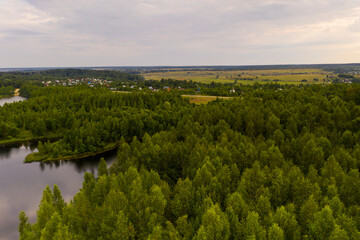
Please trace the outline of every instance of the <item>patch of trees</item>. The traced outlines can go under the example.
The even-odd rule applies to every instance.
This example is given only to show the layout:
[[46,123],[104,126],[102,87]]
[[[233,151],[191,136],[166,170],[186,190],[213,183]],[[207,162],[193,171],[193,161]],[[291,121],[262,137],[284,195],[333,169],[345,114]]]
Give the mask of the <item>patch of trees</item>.
[[141,136],[145,132],[154,133],[166,129],[177,122],[178,116],[183,111],[178,111],[180,106],[188,103],[188,99],[181,98],[181,96],[164,93],[144,94],[140,93],[130,94],[123,94],[113,93],[106,89],[96,89],[85,87],[64,88],[60,87],[44,87],[40,88],[32,85],[24,85],[21,90],[21,94],[29,98],[27,101],[10,104],[0,108],[0,123],[11,125],[16,130],[4,134],[3,139],[12,138],[47,136],[53,134],[60,134],[64,138],[54,143],[44,143],[39,152],[55,157],[64,156],[87,152],[95,152],[110,143],[116,142],[122,137],[130,139],[134,136]]
[[[275,92],[272,88],[254,86],[247,88],[243,97],[224,101],[219,99],[204,105],[195,106],[183,100],[176,94],[110,94],[103,90],[76,89],[62,92],[60,88],[35,89],[31,91],[28,109],[35,117],[41,109],[52,109],[59,105],[62,113],[57,116],[65,120],[62,129],[70,129],[68,138],[58,145],[72,147],[77,144],[70,141],[83,136],[95,138],[94,142],[100,143],[106,139],[120,138],[117,160],[108,170],[104,161],[99,164],[98,177],[88,172],[84,176],[83,186],[70,203],[65,203],[57,186],[45,189],[39,206],[36,223],[30,225],[24,212],[20,213],[20,239],[277,239],[360,239],[360,174],[360,109],[358,95],[359,85],[350,86],[335,84],[329,86],[316,85],[290,88]],[[27,110],[26,103],[16,105]],[[90,142],[83,142],[85,147],[91,146]],[[121,124],[133,118],[130,124]],[[64,121],[59,120],[55,125]]]
[[195,82],[191,80],[182,80],[184,81],[169,79],[161,79],[160,81],[154,80],[148,80],[144,82],[144,85],[148,87],[148,86],[152,86],[154,88],[159,89],[165,87],[163,86],[168,86],[176,88],[177,87],[185,88],[187,89],[191,89],[189,88],[195,89],[197,88],[199,83]]
[[0,97],[10,97],[14,95],[14,89],[15,91],[14,87],[10,86],[6,86],[8,87],[0,87]]
[[350,74],[346,74],[342,73],[343,74],[338,74],[338,77],[341,78],[352,78],[350,79],[354,78],[354,76]]

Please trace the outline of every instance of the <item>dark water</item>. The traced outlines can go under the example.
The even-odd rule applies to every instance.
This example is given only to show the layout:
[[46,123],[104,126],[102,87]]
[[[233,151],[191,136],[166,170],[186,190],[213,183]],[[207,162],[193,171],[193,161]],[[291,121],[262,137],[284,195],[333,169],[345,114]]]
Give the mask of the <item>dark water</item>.
[[[36,220],[36,211],[40,202],[43,189],[48,185],[52,188],[54,184],[58,185],[65,200],[69,202],[82,186],[83,174],[88,171],[92,172],[96,175],[99,162],[100,156],[81,160],[53,163],[32,163],[28,164],[22,163],[26,155],[36,150],[24,145],[20,147],[0,148],[0,240],[18,239],[18,215],[20,211],[24,210],[32,223]],[[115,161],[116,157],[116,150],[102,155],[107,161],[108,165]]]
[[17,96],[9,98],[4,98],[0,99],[0,106],[2,106],[6,103],[10,103],[20,101],[26,100],[26,98],[20,96]]
[[83,176],[85,172],[92,172],[96,175],[99,162],[103,156],[109,165],[116,160],[116,150],[94,157],[80,160],[45,164],[36,162],[27,164],[23,163],[26,155],[36,150],[35,146],[27,145],[18,145],[11,147],[0,147],[0,240],[9,240],[18,239],[18,216],[20,211],[24,210],[32,223],[36,220],[36,212],[41,199],[43,189],[48,185],[52,188],[54,184],[58,185],[65,200],[69,202],[82,186]]

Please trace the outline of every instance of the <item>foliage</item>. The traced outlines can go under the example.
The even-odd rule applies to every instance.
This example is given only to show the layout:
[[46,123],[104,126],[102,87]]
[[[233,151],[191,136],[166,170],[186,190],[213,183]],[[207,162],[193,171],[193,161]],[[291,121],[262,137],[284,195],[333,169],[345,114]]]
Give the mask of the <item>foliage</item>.
[[10,97],[14,95],[14,87],[10,86],[6,86],[8,87],[0,87],[0,98],[5,97]]
[[57,187],[45,189],[37,215],[37,223],[29,224],[25,214],[21,212],[19,229],[21,239],[51,239],[57,236],[72,239],[358,239],[360,227],[360,177],[359,173],[360,155],[360,106],[356,95],[349,94],[349,88],[359,90],[359,85],[348,86],[335,84],[330,86],[317,85],[287,88],[282,91],[275,91],[271,85],[259,87],[255,86],[245,87],[243,97],[226,100],[218,99],[205,105],[191,104],[176,93],[140,94],[116,94],[100,89],[76,88],[70,89],[59,88],[31,89],[29,101],[0,108],[1,121],[21,129],[31,130],[30,123],[45,121],[45,132],[63,131],[64,138],[58,142],[41,144],[40,152],[62,155],[70,153],[92,151],[109,142],[118,141],[118,159],[108,170],[103,160],[96,178],[90,173],[85,174],[82,188],[68,204],[62,201]]

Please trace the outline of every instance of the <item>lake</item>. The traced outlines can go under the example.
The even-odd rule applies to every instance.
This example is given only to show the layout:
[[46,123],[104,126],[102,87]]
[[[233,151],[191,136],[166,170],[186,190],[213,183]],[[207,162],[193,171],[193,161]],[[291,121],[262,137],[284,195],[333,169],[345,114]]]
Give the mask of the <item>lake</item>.
[[[40,202],[43,190],[48,185],[52,188],[54,184],[58,185],[65,200],[69,202],[82,186],[83,176],[85,172],[92,172],[96,175],[99,162],[103,156],[109,165],[116,160],[116,150],[108,152],[99,156],[73,161],[66,161],[50,163],[23,163],[26,155],[37,150],[34,144],[22,144],[9,147],[0,147],[0,240],[9,240],[18,239],[18,225],[19,223],[18,216],[21,210],[25,211],[32,224],[36,219],[36,211]],[[0,106],[7,102],[25,100],[18,97],[6,99],[0,99]]]
[[26,100],[26,98],[19,96],[14,96],[16,97],[6,98],[1,98],[0,101],[0,106],[2,106],[6,103],[10,103],[20,101]]

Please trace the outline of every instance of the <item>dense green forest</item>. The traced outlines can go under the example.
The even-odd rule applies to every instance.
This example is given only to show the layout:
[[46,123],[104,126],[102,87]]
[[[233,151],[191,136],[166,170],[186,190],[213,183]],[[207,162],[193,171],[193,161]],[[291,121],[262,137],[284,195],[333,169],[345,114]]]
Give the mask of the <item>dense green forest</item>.
[[14,95],[14,92],[15,88],[11,86],[7,86],[5,87],[0,87],[0,98],[5,98],[10,97]]
[[118,94],[107,90],[82,87],[67,88],[57,87],[40,88],[29,86],[22,87],[22,94],[30,97],[27,101],[6,105],[0,109],[0,121],[9,131],[2,137],[15,137],[27,131],[36,136],[45,136],[51,132],[63,135],[60,141],[39,144],[39,152],[53,157],[96,150],[114,141],[118,144],[118,159],[108,170],[105,161],[101,161],[97,177],[90,173],[85,173],[83,186],[70,203],[65,203],[57,186],[45,188],[37,213],[37,223],[30,224],[25,213],[21,212],[19,225],[20,239],[312,239],[360,239],[360,105],[360,86],[340,84],[291,87],[278,91],[271,85],[243,87],[241,97],[226,100],[217,100],[204,105],[191,104],[176,92]]

